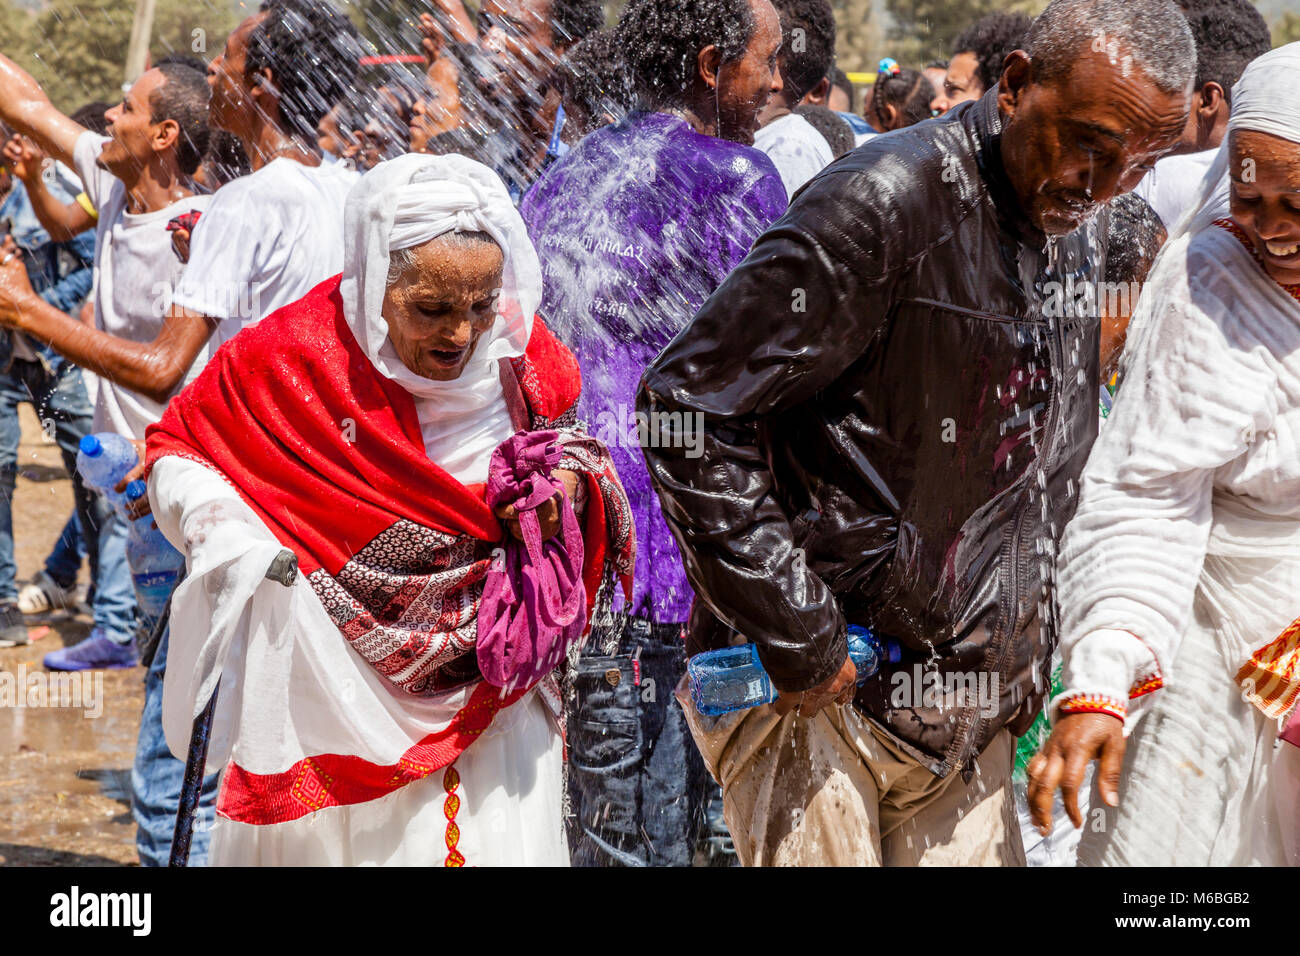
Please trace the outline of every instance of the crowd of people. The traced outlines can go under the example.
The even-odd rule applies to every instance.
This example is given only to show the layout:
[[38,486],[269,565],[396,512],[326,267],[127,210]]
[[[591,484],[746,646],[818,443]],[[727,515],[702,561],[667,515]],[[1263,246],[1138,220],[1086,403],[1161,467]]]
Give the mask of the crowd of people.
[[[629,0],[612,25],[597,0],[438,0],[418,18],[419,66],[376,53],[330,0],[265,0],[210,63],[175,55],[154,63],[112,104],[60,113],[22,66],[0,52],[0,122],[5,126],[0,287],[0,646],[26,642],[24,615],[72,605],[88,559],[94,627],[88,639],[44,656],[50,670],[146,667],[145,698],[131,788],[142,864],[168,863],[182,800],[198,801],[188,864],[590,865],[1281,864],[1300,862],[1300,365],[1300,43],[1277,48],[1249,0],[1053,0],[1037,18],[995,12],[958,35],[949,59],[909,68],[885,57],[863,97],[835,62],[836,21],[829,0]],[[11,517],[21,402],[49,421],[74,479],[76,507],[41,571],[18,589]],[[688,659],[748,643],[774,689],[769,703],[710,714],[692,693]],[[137,614],[125,522],[149,514],[187,562],[160,627]],[[135,442],[148,495],[119,509],[75,475],[78,442],[106,431]],[[850,627],[894,648],[868,677],[848,654]],[[202,785],[185,779],[197,742],[207,747]]]

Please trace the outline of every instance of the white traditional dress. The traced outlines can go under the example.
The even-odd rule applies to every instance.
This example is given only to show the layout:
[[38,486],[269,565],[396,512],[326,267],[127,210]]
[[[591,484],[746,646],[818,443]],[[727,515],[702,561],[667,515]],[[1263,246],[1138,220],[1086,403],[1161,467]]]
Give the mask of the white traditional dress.
[[[1282,287],[1265,273],[1244,233],[1227,217],[1228,137],[1218,159],[1206,179],[1202,203],[1176,230],[1152,271],[1134,316],[1119,396],[1082,475],[1079,507],[1064,536],[1059,559],[1065,691],[1052,702],[1052,713],[1108,712],[1124,721],[1128,740],[1117,810],[1085,827],[1079,855],[1082,865],[1231,865],[1300,863],[1300,749],[1278,739],[1300,689],[1296,630],[1287,630],[1300,613],[1300,289]],[[1292,44],[1255,60],[1234,89],[1230,130],[1261,130],[1300,144],[1300,44]]]

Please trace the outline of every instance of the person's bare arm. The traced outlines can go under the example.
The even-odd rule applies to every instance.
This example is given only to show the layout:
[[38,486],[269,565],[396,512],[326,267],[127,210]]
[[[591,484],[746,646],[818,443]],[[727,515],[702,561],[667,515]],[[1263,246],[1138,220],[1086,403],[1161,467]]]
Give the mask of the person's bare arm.
[[181,382],[215,327],[205,316],[174,307],[165,318],[159,335],[151,342],[144,343],[127,340],[85,325],[48,304],[32,291],[25,268],[10,237],[0,249],[0,326],[16,329],[46,343],[72,362],[158,402],[166,402]]
[[432,101],[425,106],[430,113],[430,136],[460,125],[460,103],[459,88],[460,66],[447,49],[449,43],[471,44],[477,42],[477,33],[474,23],[459,0],[438,0],[438,14],[421,13],[419,28],[422,36],[421,47],[427,61],[426,77],[433,94]]
[[1124,348],[1129,316],[1102,316],[1101,323],[1100,356],[1101,378],[1103,384],[1107,383],[1117,369]]
[[474,19],[460,0],[434,0],[435,13],[422,13],[420,17],[420,29],[426,40],[422,44],[427,52],[432,52],[428,40],[462,43],[473,43],[478,41],[477,29]]
[[86,130],[54,107],[37,82],[9,58],[0,53],[0,119],[19,133],[30,137],[51,157],[69,166],[73,165],[73,153],[77,139]]
[[49,192],[38,174],[33,180],[23,179],[37,218],[55,242],[66,242],[85,231],[96,228],[96,220],[77,202],[64,203]]
[[84,231],[95,227],[96,220],[77,202],[66,203],[54,196],[46,187],[41,174],[41,168],[45,157],[21,136],[13,136],[4,148],[4,155],[9,161],[14,174],[22,180],[36,216],[54,242],[68,241]]

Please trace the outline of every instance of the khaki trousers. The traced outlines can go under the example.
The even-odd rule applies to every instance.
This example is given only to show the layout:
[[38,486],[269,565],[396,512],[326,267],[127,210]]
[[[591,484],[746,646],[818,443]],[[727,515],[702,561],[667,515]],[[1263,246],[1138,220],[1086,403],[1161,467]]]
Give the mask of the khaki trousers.
[[1025,860],[1014,803],[1011,776],[1015,739],[1005,730],[998,734],[981,755],[968,785],[956,771],[941,780],[905,752],[882,730],[858,715],[854,707],[833,705],[810,719],[779,715],[768,705],[713,718],[696,712],[685,679],[676,692],[707,767],[723,787],[725,819],[743,866],[819,865],[838,866],[1024,866]]

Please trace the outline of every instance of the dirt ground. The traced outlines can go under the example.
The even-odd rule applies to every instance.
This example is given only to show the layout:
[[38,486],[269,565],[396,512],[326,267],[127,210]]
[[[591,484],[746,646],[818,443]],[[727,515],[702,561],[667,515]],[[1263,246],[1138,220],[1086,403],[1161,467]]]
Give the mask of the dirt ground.
[[[76,702],[79,706],[14,706],[0,703],[0,866],[77,866],[132,865],[138,863],[130,807],[130,772],[143,701],[143,668],[102,672],[102,713],[94,715],[100,702],[87,698]],[[18,585],[28,581],[40,568],[73,508],[72,486],[57,445],[45,443],[33,411],[21,405],[23,438],[19,453],[19,474],[13,505]],[[88,636],[92,621],[84,605],[78,613],[58,612],[28,619],[32,642],[24,647],[0,648],[0,681],[7,671],[16,685],[21,675],[45,675],[40,660],[48,652],[76,643]],[[81,581],[84,588],[88,573],[83,562]]]

